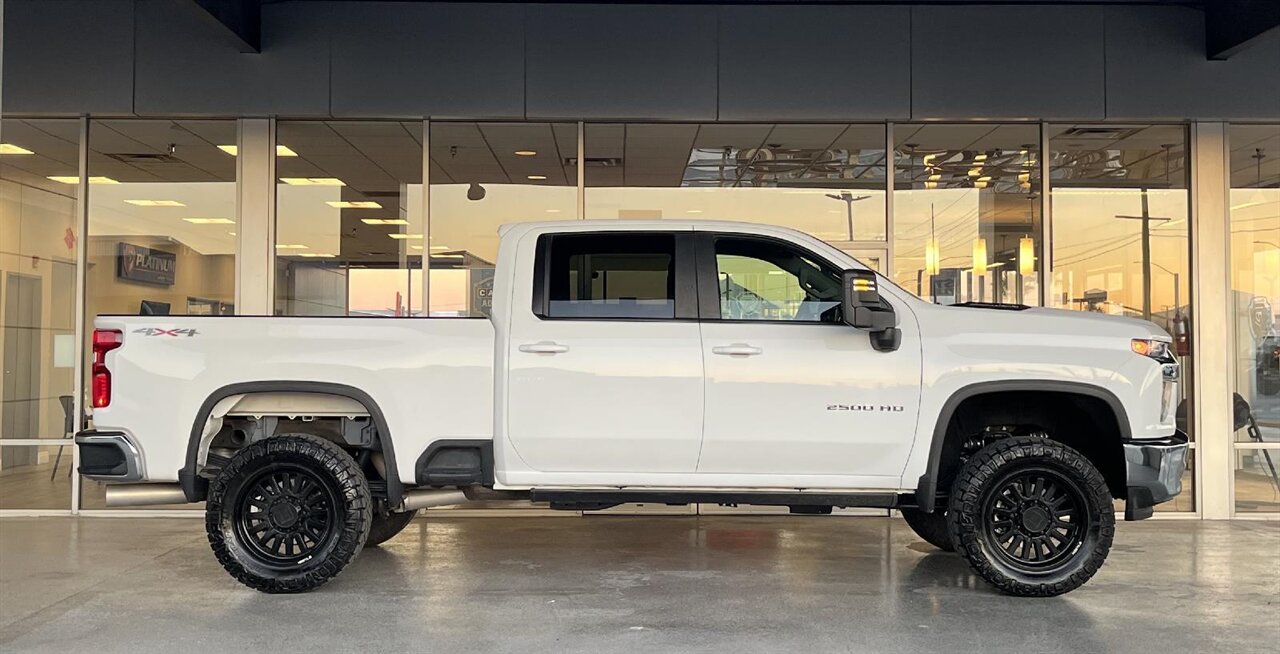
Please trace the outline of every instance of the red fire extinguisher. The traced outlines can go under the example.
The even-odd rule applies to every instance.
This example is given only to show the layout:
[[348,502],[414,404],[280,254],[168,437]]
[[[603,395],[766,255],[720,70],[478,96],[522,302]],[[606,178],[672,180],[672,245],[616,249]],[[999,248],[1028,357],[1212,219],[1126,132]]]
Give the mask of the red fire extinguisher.
[[1180,356],[1185,356],[1190,354],[1190,328],[1189,319],[1179,310],[1175,315],[1172,326],[1173,328],[1173,337],[1175,353]]

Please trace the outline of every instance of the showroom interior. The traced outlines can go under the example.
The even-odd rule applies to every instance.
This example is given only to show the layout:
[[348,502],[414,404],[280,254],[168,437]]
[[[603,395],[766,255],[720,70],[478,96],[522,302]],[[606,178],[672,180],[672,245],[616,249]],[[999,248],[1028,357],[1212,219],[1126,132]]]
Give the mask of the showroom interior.
[[[82,415],[85,336],[96,314],[382,316],[389,320],[486,318],[500,225],[531,221],[597,219],[726,219],[792,226],[843,249],[926,301],[1012,303],[1144,318],[1169,331],[1186,374],[1184,423],[1195,448],[1180,498],[1159,507],[1160,517],[1278,519],[1280,509],[1280,91],[1280,33],[1263,34],[1219,60],[1205,56],[1204,11],[1193,3],[907,4],[621,6],[387,2],[283,2],[262,4],[259,47],[181,2],[7,2],[0,111],[0,300],[5,376],[0,418],[0,515],[202,515],[196,506],[106,509],[101,484],[79,480],[70,435]],[[733,512],[748,508],[629,506],[616,511]],[[453,513],[538,512],[524,505],[496,503]],[[1000,49],[998,66],[976,50]]]

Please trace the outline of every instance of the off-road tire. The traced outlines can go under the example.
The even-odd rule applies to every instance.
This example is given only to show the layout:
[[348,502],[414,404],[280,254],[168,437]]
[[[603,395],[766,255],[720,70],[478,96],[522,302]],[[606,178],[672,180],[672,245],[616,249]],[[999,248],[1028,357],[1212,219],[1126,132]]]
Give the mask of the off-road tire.
[[[238,451],[210,484],[206,505],[206,531],[212,549],[219,562],[235,579],[252,588],[266,593],[297,593],[315,589],[339,574],[361,551],[372,522],[370,493],[366,478],[353,458],[336,444],[314,436],[293,433],[261,440]],[[278,529],[300,532],[297,541],[270,546],[271,535]],[[260,552],[279,553],[277,548],[299,552],[284,563]],[[249,536],[262,533],[267,520],[266,536]],[[276,505],[281,505],[277,523]],[[304,532],[317,524],[325,526]]]
[[926,542],[943,551],[952,553],[955,549],[945,511],[936,510],[932,513],[928,513],[916,508],[901,508],[900,511],[904,519],[913,532]]
[[372,516],[372,521],[365,547],[372,547],[377,546],[396,536],[417,516],[418,510],[401,512],[375,511]]
[[[1104,478],[1086,457],[1062,443],[1039,437],[1012,437],[991,443],[974,454],[961,469],[951,491],[947,515],[953,541],[977,574],[1004,593],[1017,596],[1044,597],[1060,595],[1081,586],[1099,570],[1108,555],[1114,535],[1115,521],[1112,499]],[[1072,537],[1059,543],[1060,553],[1047,556],[1039,544],[1033,557],[1045,556],[1044,569],[1028,569],[1033,563],[1020,563],[1005,547],[1017,548],[1015,537],[1005,541],[998,530],[1042,530],[1046,519],[1049,532],[1061,528]],[[1051,503],[1043,499],[1052,494],[1047,479],[1061,489],[1066,505],[1075,507],[1076,519],[1063,522],[1059,508],[1047,508]],[[1024,536],[1021,551],[1029,553],[1031,540]],[[1003,492],[1021,483],[1019,492],[1008,494]],[[1009,506],[1025,506],[1021,512],[1010,511]],[[1040,495],[1036,495],[1036,478],[1040,478]],[[1072,522],[1078,526],[1074,530],[1061,526]],[[1003,520],[993,519],[996,514],[1013,517]]]

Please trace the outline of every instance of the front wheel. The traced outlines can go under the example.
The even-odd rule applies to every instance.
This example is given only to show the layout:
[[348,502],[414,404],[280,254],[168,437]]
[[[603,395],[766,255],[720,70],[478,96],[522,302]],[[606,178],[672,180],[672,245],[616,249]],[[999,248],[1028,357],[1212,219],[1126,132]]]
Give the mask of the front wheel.
[[250,444],[236,453],[211,484],[206,505],[206,530],[212,550],[225,569],[241,583],[267,593],[294,593],[316,589],[341,572],[359,553],[369,532],[371,517],[371,499],[366,477],[349,454],[332,442],[309,435],[293,434],[273,437]]
[[994,442],[975,453],[961,469],[950,495],[948,518],[953,541],[976,573],[1007,595],[1044,597],[1059,595],[1081,586],[1097,572],[1108,555],[1114,534],[1115,519],[1110,493],[1103,477],[1086,457],[1062,443],[1035,437],[1013,437]]

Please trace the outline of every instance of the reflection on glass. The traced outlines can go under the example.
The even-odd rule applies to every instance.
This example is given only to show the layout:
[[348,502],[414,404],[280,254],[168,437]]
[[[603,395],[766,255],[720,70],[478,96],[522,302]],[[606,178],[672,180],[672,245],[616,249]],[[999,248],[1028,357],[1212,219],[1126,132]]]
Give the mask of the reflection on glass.
[[[1054,306],[1138,317],[1154,321],[1174,335],[1185,330],[1184,320],[1189,316],[1187,267],[1189,257],[1186,129],[1182,126],[1057,125],[1050,127],[1051,204],[1053,215],[1053,284],[1049,296]],[[1185,354],[1185,342],[1178,348]]]
[[587,124],[585,130],[586,217],[613,219],[712,219],[774,224],[795,228],[839,246],[854,241],[885,241],[885,131],[882,125]]
[[[64,438],[74,386],[76,244],[82,236],[76,218],[79,120],[25,120],[5,119],[0,124],[0,296],[4,299],[0,309],[0,352],[4,365],[3,403],[0,409],[0,439]],[[0,450],[0,472],[36,460],[37,449],[23,447]],[[70,178],[71,184],[53,180],[49,177]],[[8,508],[37,508],[14,505]]]
[[329,121],[281,121],[277,126],[276,309],[277,315],[402,317],[422,314],[421,262],[425,239],[422,211],[422,124],[417,122]]
[[[1280,125],[1235,125],[1230,128],[1230,241],[1235,390],[1247,405],[1254,423],[1236,431],[1236,441],[1280,443],[1280,326],[1276,317],[1280,309]],[[1242,508],[1241,473],[1237,472],[1237,509],[1254,510]],[[1241,452],[1236,458],[1261,457],[1259,453]]]
[[229,315],[234,313],[236,237],[236,160],[217,146],[235,142],[235,121],[101,120],[91,124],[89,144],[89,228],[88,315],[113,314],[138,315],[170,314]]
[[429,250],[430,315],[434,317],[487,317],[492,303],[493,270],[497,257],[499,227],[504,224],[552,220],[573,220],[577,218],[577,125],[572,123],[466,123],[432,122],[430,143],[431,223]]
[[987,302],[1039,304],[1039,261],[1040,199],[1039,128],[1035,125],[994,125],[904,124],[895,126],[894,279],[900,286],[934,303]]
[[1280,448],[1268,449],[1237,449],[1235,456],[1234,486],[1235,490],[1235,510],[1241,512],[1280,512],[1280,470],[1277,466],[1280,462]]

